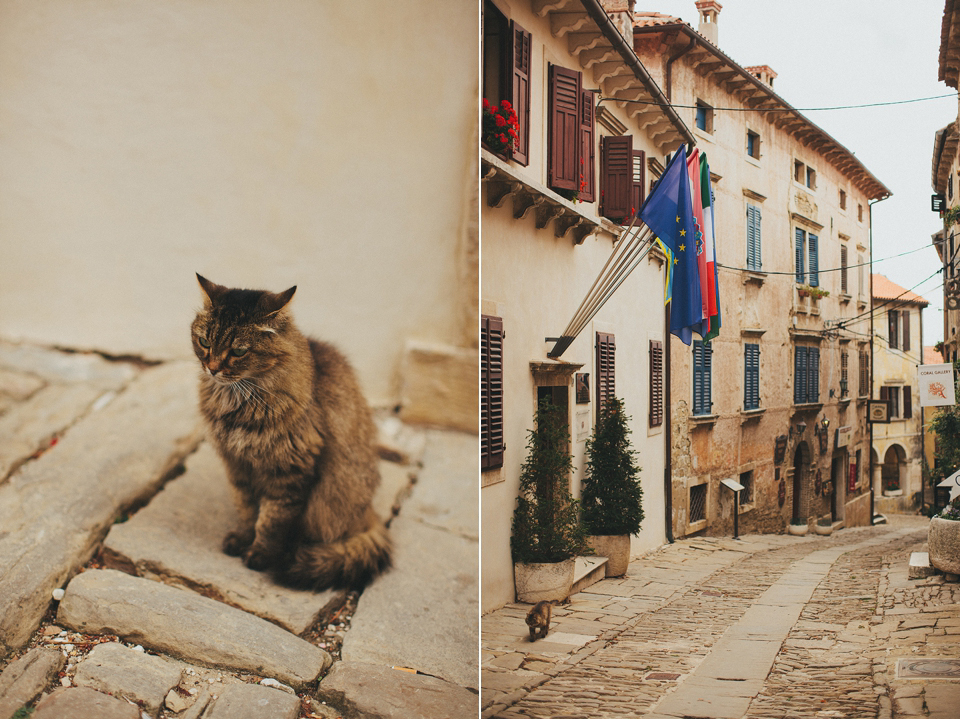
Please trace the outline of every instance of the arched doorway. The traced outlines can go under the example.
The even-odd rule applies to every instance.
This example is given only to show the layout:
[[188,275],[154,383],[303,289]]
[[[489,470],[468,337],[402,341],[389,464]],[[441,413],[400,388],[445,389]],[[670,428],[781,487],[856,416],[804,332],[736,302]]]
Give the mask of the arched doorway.
[[793,460],[793,492],[792,519],[796,520],[806,518],[805,509],[803,501],[803,493],[804,479],[809,463],[809,450],[806,442],[801,442],[796,448]]
[[905,478],[906,453],[900,445],[892,445],[886,451],[881,469],[881,481],[882,493],[887,496],[898,496],[902,494],[902,485]]

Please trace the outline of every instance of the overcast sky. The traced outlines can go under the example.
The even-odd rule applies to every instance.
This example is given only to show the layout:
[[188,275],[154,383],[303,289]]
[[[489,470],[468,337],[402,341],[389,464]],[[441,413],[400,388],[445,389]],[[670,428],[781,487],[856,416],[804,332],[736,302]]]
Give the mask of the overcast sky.
[[[924,345],[932,345],[943,338],[942,275],[924,281],[941,266],[930,239],[942,224],[930,209],[932,152],[935,132],[958,117],[956,97],[895,106],[810,112],[808,108],[900,101],[946,94],[953,91],[937,79],[943,0],[920,0],[908,3],[891,0],[723,0],[717,28],[720,49],[744,67],[767,64],[777,73],[775,92],[852,152],[894,195],[874,206],[873,229],[874,270],[905,288],[917,292],[931,303],[923,312]],[[694,0],[637,0],[636,10],[677,15],[696,29],[699,20]],[[878,261],[921,246],[921,251],[886,261]]]

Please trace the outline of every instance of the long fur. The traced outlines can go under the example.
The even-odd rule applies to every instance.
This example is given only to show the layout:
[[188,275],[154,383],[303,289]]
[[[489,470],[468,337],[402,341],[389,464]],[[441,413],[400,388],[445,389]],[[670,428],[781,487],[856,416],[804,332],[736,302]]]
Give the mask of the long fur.
[[295,326],[287,306],[296,288],[277,294],[264,291],[228,289],[198,276],[206,299],[192,326],[193,346],[203,369],[200,381],[200,406],[213,443],[225,464],[235,495],[240,520],[238,528],[224,539],[224,552],[238,556],[252,569],[271,571],[281,582],[317,590],[329,587],[360,587],[391,566],[391,544],[386,528],[371,508],[372,495],[380,481],[375,425],[350,364],[334,346],[304,337]]

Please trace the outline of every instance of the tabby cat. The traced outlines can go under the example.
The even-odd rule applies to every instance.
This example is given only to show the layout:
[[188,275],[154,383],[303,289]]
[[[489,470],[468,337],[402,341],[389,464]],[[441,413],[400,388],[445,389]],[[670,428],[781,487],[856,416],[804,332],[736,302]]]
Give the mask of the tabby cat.
[[548,633],[550,625],[552,608],[552,602],[548,601],[540,601],[528,612],[525,621],[528,626],[530,641],[532,642],[546,637]]
[[333,346],[306,337],[295,327],[288,305],[297,287],[276,294],[266,291],[226,288],[197,275],[205,302],[192,324],[192,343],[203,370],[199,385],[200,407],[212,441],[224,461],[241,518],[237,529],[226,536],[222,549],[229,555],[242,557],[247,568],[270,571],[283,584],[316,590],[332,587],[360,588],[391,565],[391,542],[385,526],[370,504],[379,479],[375,424],[347,359]]

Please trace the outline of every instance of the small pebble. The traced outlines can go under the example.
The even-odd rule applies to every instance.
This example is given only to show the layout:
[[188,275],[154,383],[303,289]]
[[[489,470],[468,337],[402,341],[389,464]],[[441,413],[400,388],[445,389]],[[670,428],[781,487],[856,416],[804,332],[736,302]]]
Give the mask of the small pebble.
[[59,601],[63,599],[65,592],[63,588],[57,588],[52,591],[52,596],[55,601]]
[[71,679],[68,677],[62,677],[60,680],[61,685],[64,687],[70,687],[72,684]]

